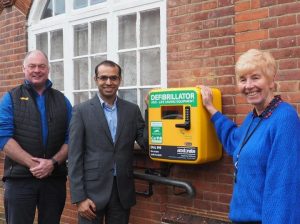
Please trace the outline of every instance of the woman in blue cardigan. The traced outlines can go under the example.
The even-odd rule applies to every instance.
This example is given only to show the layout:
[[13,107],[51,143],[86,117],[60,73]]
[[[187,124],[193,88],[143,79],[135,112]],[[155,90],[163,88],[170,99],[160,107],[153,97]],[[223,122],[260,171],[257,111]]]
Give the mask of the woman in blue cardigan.
[[213,123],[219,138],[226,152],[233,157],[234,167],[234,187],[230,207],[229,218],[235,223],[291,224],[300,224],[300,123],[298,115],[294,108],[289,104],[283,101],[278,95],[274,95],[274,79],[277,72],[276,62],[270,53],[252,49],[241,55],[236,64],[236,73],[238,90],[254,108],[246,117],[242,124],[238,127],[235,123],[222,114],[213,106],[211,88],[200,85],[203,103],[208,112],[212,115],[211,120]]

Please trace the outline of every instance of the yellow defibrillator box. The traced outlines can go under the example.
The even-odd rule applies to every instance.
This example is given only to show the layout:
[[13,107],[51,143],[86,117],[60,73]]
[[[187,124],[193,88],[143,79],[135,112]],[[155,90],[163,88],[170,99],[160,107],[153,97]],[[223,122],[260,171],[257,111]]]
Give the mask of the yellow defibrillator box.
[[[150,91],[149,96],[148,114],[149,136],[149,154],[151,159],[156,161],[192,164],[199,164],[220,159],[222,155],[222,147],[217,138],[216,133],[210,119],[210,115],[203,106],[200,87],[194,87],[192,88],[178,88],[158,89]],[[221,112],[221,94],[219,90],[213,88],[213,105]]]

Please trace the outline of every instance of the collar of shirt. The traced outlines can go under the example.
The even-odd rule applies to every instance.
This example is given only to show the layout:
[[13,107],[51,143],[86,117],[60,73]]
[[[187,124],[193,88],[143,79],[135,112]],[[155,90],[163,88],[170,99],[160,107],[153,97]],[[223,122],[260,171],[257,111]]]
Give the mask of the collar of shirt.
[[[38,94],[34,88],[32,84],[29,80],[25,80],[24,83],[28,89],[29,89],[33,90],[34,94],[38,95]],[[44,94],[46,90],[50,89],[51,88],[53,84],[52,83],[48,78],[45,84],[46,87],[43,93]]]
[[97,92],[97,94],[104,112],[105,117],[107,121],[113,142],[115,142],[116,131],[117,127],[118,120],[117,113],[117,105],[116,107],[117,97],[112,107],[105,102],[100,96]]
[[111,106],[102,99],[99,93],[97,93],[97,95],[100,101],[100,103],[103,109],[113,110],[116,109],[117,97],[116,98],[113,104],[113,106]]
[[269,104],[263,112],[263,113],[259,115],[257,114],[255,109],[253,109],[253,117],[260,117],[265,119],[271,116],[273,112],[283,100],[282,100],[280,95],[276,95]]

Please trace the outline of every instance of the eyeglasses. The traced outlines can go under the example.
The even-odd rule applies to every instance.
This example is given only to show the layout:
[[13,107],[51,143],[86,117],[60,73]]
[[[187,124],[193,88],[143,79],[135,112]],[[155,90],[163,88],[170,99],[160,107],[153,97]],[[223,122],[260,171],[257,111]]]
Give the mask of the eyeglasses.
[[117,75],[110,76],[104,75],[99,75],[101,76],[96,76],[96,79],[101,81],[106,82],[109,78],[110,81],[114,82],[118,80],[119,80],[120,77]]
[[26,66],[28,67],[28,68],[32,70],[36,69],[37,67],[41,70],[43,70],[49,67],[45,64],[30,64]]

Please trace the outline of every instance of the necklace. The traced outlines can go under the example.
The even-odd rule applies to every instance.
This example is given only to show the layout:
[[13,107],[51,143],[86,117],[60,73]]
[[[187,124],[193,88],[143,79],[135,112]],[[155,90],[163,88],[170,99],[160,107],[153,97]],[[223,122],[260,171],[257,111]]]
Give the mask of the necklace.
[[[244,146],[248,141],[253,134],[259,126],[260,125],[262,120],[270,117],[275,109],[277,108],[279,104],[283,102],[280,96],[278,95],[276,95],[266,108],[261,115],[258,116],[255,109],[254,111],[253,109],[253,116],[250,124],[246,132],[246,134],[243,140],[237,156],[236,162],[234,164],[234,180],[236,184],[237,179],[238,165],[240,154]],[[260,119],[257,123],[255,127],[253,128],[251,132],[250,132],[254,119],[254,117],[259,117]]]
[[252,117],[251,123],[250,123],[245,135],[238,153],[237,156],[236,162],[234,164],[234,178],[235,184],[237,181],[238,164],[239,160],[240,154],[243,148],[253,134],[257,129],[261,123],[261,121],[264,119],[260,117],[260,119],[257,123],[255,127],[253,128],[251,132],[250,131],[252,125],[254,120],[254,117]]

